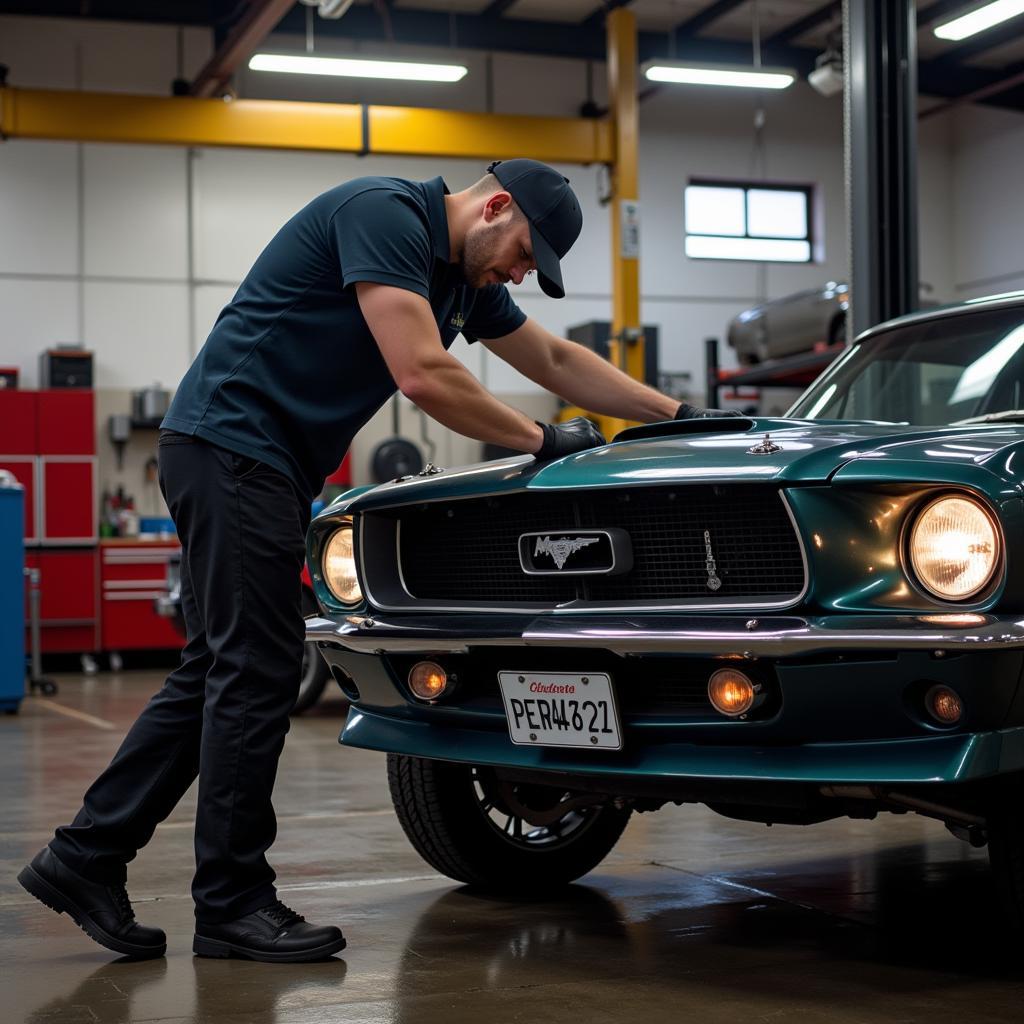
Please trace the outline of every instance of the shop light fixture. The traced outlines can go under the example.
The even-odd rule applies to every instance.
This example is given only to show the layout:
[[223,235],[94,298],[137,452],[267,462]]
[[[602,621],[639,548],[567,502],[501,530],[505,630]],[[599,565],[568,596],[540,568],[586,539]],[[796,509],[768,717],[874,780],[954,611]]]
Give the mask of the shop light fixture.
[[983,6],[935,27],[934,34],[939,38],[956,41],[969,37],[1019,15],[1024,13],[1024,0],[996,0]]
[[796,73],[790,69],[773,67],[759,67],[751,65],[713,64],[697,64],[673,61],[650,61],[643,64],[641,70],[647,79],[654,82],[765,89],[783,89],[788,87],[796,80]]
[[467,74],[467,68],[461,65],[439,64],[383,60],[258,53],[251,58],[248,65],[251,70],[298,74],[323,75],[328,76],[438,82],[457,82]]

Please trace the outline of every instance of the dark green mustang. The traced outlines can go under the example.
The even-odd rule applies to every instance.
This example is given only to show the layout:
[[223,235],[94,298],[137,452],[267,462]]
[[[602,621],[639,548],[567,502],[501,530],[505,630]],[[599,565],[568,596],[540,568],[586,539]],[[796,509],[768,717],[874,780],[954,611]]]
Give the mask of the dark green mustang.
[[341,742],[389,753],[389,783],[398,815],[415,848],[437,869],[463,882],[505,889],[564,884],[594,867],[613,847],[633,810],[652,811],[668,802],[702,802],[731,818],[807,825],[840,816],[912,811],[935,818],[968,843],[987,845],[1011,915],[1024,916],[1024,292],[926,312],[881,325],[859,337],[781,419],[722,418],[659,423],[626,430],[609,445],[541,466],[527,456],[417,476],[347,493],[314,520],[307,553],[322,614],[306,626],[352,704]]

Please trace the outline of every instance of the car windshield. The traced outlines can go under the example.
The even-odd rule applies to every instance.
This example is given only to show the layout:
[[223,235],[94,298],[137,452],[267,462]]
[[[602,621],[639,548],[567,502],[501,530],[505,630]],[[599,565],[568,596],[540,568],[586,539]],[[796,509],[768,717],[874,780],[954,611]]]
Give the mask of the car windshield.
[[800,418],[875,420],[923,425],[941,425],[967,420],[1024,420],[1024,304],[1010,308],[971,310],[897,327],[850,347],[801,397],[787,415]]

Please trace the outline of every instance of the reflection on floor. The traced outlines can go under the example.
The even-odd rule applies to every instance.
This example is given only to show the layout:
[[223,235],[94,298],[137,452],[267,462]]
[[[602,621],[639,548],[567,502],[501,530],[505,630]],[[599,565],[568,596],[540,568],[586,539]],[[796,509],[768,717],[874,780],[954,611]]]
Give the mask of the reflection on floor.
[[75,810],[83,788],[110,758],[124,730],[161,678],[143,672],[62,678],[58,697],[27,699],[19,716],[0,718],[0,958],[6,983],[0,1001],[0,1021],[106,1024],[131,1021],[236,1024],[310,1024],[314,1022],[551,1021],[691,1021],[904,1022],[1022,1021],[1024,1015],[1024,966],[998,926],[985,856],[948,835],[939,824],[910,816],[827,823],[807,829],[732,822],[696,806],[635,816],[621,844],[598,870],[555,900],[522,904],[475,895],[433,872],[408,846],[389,808],[382,756],[337,746],[345,705],[332,697],[292,725],[278,782],[279,839],[272,853],[283,899],[313,920],[340,923],[351,943],[343,958],[312,965],[273,965],[194,959],[191,954],[191,792],[130,869],[129,886],[140,918],[168,931],[167,959],[143,963],[119,962],[62,918],[37,905],[14,881],[20,867]]

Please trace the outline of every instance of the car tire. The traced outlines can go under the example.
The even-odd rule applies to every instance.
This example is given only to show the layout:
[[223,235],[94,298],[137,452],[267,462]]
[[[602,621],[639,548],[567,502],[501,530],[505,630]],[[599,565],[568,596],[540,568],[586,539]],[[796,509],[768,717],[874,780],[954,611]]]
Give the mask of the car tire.
[[[330,676],[330,671],[315,643],[305,642],[303,649],[302,666],[298,697],[291,711],[291,715],[300,715],[314,705],[320,697]],[[302,609],[304,617],[319,613],[319,608],[311,592],[304,586],[302,592]]]
[[1009,926],[1018,933],[1024,933],[1024,818],[1017,807],[1021,791],[1015,787],[1015,800],[1008,794],[1004,805],[989,816],[988,843],[989,857],[999,904]]
[[[397,817],[412,845],[427,863],[452,879],[481,889],[511,895],[537,894],[564,886],[595,868],[616,844],[630,818],[631,808],[605,804],[572,808],[550,826],[536,827],[508,813],[497,795],[498,779],[492,769],[394,754],[388,754],[388,781]],[[550,787],[516,787],[518,793],[532,793],[522,799],[547,800],[551,809],[573,795]]]

